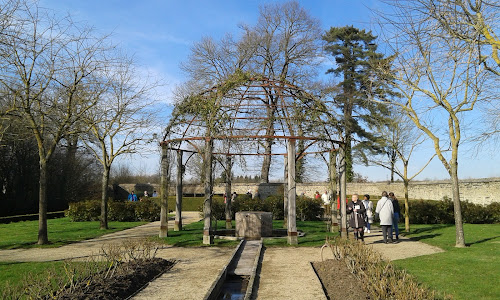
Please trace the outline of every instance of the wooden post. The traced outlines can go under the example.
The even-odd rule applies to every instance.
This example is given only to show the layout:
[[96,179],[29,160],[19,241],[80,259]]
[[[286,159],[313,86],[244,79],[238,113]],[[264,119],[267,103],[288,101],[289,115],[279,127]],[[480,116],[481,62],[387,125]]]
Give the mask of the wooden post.
[[178,231],[182,230],[182,210],[183,188],[183,176],[184,168],[182,160],[183,158],[183,151],[181,150],[177,150],[177,179],[176,183],[177,187],[176,192],[176,213],[174,227],[174,231]]
[[295,162],[296,155],[295,140],[293,139],[289,139],[287,152],[288,156],[288,244],[293,245],[298,245],[298,240],[296,224],[296,190],[295,171],[296,173]]
[[339,198],[340,204],[341,226],[341,238],[348,238],[347,227],[346,203],[345,201],[347,196],[346,189],[346,145],[341,143],[340,148],[340,164],[339,168],[340,178],[340,189]]
[[213,244],[213,240],[211,218],[212,214],[211,210],[212,196],[212,161],[213,157],[212,153],[213,147],[213,140],[207,137],[205,148],[203,163],[205,171],[205,184],[204,182],[205,190],[205,196],[203,208],[204,216],[203,244]]
[[161,186],[160,190],[161,196],[161,201],[160,224],[160,230],[159,237],[168,237],[168,189],[169,169],[168,152],[167,145],[162,145],[161,168]]
[[232,186],[232,159],[230,155],[226,155],[226,175],[225,192],[226,198],[225,209],[226,225],[226,229],[231,229],[232,227],[232,213],[231,208],[232,202],[231,204],[232,194],[231,196],[232,190],[231,192]]
[[284,221],[283,228],[288,228],[288,157],[286,154],[284,157],[284,181],[283,185],[284,189]]

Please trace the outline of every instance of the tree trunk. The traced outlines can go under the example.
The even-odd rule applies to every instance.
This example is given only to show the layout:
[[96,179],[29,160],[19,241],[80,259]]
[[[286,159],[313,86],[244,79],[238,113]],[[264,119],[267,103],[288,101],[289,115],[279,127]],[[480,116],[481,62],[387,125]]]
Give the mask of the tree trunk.
[[347,224],[346,205],[345,200],[347,195],[346,190],[346,144],[342,143],[339,148],[340,152],[340,166],[339,170],[340,180],[340,190],[339,197],[340,205],[341,227],[341,238],[348,238],[347,228]]
[[44,158],[40,158],[39,167],[40,171],[39,186],[39,209],[38,240],[38,244],[41,245],[48,244],[47,217],[47,198],[46,194],[47,178],[47,162]]
[[289,138],[288,143],[288,204],[288,244],[293,245],[298,245],[298,240],[296,224],[296,193],[295,170],[296,172],[295,163],[296,156],[295,153],[296,150],[295,145],[295,140]]
[[403,181],[404,185],[405,203],[405,230],[406,232],[410,232],[410,220],[409,215],[410,217],[409,201],[409,197],[408,188],[409,182],[405,174],[405,177]]
[[177,154],[177,166],[176,195],[176,213],[174,227],[174,231],[178,231],[182,230],[182,210],[183,188],[183,170],[184,168],[182,160],[183,155],[183,151],[178,149]]
[[212,162],[213,158],[212,154],[213,146],[213,139],[208,139],[205,146],[204,161],[203,163],[205,171],[205,178],[204,182],[205,192],[205,196],[203,208],[204,218],[203,244],[213,244],[212,226],[211,221],[212,213],[211,209],[212,197]]
[[226,225],[226,229],[231,229],[232,227],[232,216],[231,205],[232,205],[231,201],[232,197],[231,198],[232,188],[232,160],[231,156],[227,155],[226,158],[226,176],[225,190],[226,198],[225,209]]
[[463,226],[460,198],[459,187],[458,175],[457,170],[457,165],[456,155],[451,155],[454,156],[450,165],[450,173],[452,188],[452,193],[454,205],[454,211],[456,234],[456,247],[463,248],[461,247],[466,247]]
[[100,227],[100,229],[104,230],[108,229],[108,188],[110,171],[110,167],[105,165],[106,166],[103,166],[102,182],[101,189],[102,187],[101,202]]
[[[265,141],[264,150],[265,155],[263,161],[261,171],[261,175],[260,182],[265,183],[269,183],[269,175],[271,162],[271,158],[273,139],[268,137]],[[268,96],[270,97],[267,104],[267,116],[268,122],[266,130],[266,135],[269,137],[273,136],[275,132],[274,129],[274,117],[276,110],[275,106],[273,106],[273,100],[272,96]]]
[[160,189],[161,197],[161,201],[160,224],[160,230],[159,237],[168,237],[168,189],[169,171],[169,167],[168,152],[167,145],[162,145],[161,170],[161,185]]
[[337,209],[335,201],[337,197],[337,164],[336,166],[337,153],[332,145],[332,149],[329,154],[329,181],[331,197],[330,202],[330,215],[331,221],[330,232],[338,232],[339,227],[338,229]]

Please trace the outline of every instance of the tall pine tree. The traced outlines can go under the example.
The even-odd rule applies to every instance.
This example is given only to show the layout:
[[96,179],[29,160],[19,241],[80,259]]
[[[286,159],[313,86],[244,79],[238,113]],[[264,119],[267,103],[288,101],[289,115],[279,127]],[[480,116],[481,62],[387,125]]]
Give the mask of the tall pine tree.
[[[388,111],[386,106],[370,100],[371,96],[380,99],[384,99],[395,95],[390,88],[378,79],[372,67],[387,62],[383,55],[377,52],[376,37],[372,35],[371,31],[360,30],[352,26],[344,27],[332,27],[323,35],[323,39],[326,43],[325,50],[335,58],[336,67],[328,70],[326,74],[332,74],[339,79],[338,88],[338,93],[334,98],[334,102],[343,117],[340,126],[345,144],[346,175],[348,183],[353,180],[354,174],[352,166],[353,162],[353,150],[363,150],[370,148],[374,149],[375,142],[379,141],[378,137],[374,136],[372,128],[387,125]],[[355,149],[352,148],[352,141],[355,137],[359,142]]]

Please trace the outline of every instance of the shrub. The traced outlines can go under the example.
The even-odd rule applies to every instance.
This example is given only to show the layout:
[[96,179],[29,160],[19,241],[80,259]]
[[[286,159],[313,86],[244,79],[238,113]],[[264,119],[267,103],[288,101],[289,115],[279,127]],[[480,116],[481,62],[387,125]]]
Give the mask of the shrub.
[[131,221],[135,221],[137,220],[135,212],[135,205],[139,202],[131,202],[127,201],[125,202],[115,201],[111,201],[107,203],[109,208],[108,211],[108,220],[113,221],[127,222]]
[[139,202],[135,203],[135,214],[136,218],[140,221],[146,221],[150,222],[157,221],[160,219],[160,214],[161,208],[159,204],[155,201],[152,199],[147,198]]
[[[131,221],[154,221],[159,220],[161,207],[155,199],[145,199],[140,202],[134,202],[108,201],[108,221],[114,221],[126,222]],[[100,219],[101,206],[100,208],[101,203],[97,200],[89,200],[80,202],[70,203],[68,210],[65,211],[65,215],[70,218],[71,221],[96,221]]]
[[[359,282],[363,282],[363,289],[370,295],[370,299],[437,299],[442,298],[433,291],[421,285],[414,277],[410,275],[404,270],[394,267],[391,262],[385,261],[379,253],[368,247],[356,241],[338,238],[328,243],[335,259],[345,262],[347,267]],[[445,295],[444,299],[450,298]]]
[[304,196],[300,196],[296,198],[296,209],[297,219],[300,219],[302,221],[312,221],[321,219],[322,211],[321,207],[322,203],[321,199],[308,198]]
[[[446,197],[444,197],[442,201],[428,200],[415,200],[409,201],[410,209],[410,219],[411,223],[420,224],[454,224],[454,208],[453,201]],[[461,201],[462,215],[464,223],[481,224],[497,223],[500,222],[500,203],[492,203],[486,206],[472,203],[467,201]]]
[[74,222],[83,221],[94,221],[99,220],[101,208],[100,210],[100,201],[96,200],[88,200],[86,201],[74,202],[69,204],[69,208],[65,212],[65,216],[69,217],[71,221],[76,221]]
[[271,212],[273,216],[273,219],[278,220],[283,220],[284,218],[284,197],[280,195],[281,196],[275,195],[271,195],[264,200],[265,211]]
[[494,202],[490,204],[485,208],[491,212],[493,218],[493,222],[496,223],[500,223],[500,202]]

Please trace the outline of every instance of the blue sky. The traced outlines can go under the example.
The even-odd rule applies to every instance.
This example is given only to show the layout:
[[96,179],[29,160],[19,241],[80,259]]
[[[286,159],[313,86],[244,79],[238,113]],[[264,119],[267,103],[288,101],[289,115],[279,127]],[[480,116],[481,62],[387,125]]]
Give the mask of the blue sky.
[[[185,80],[185,76],[179,68],[179,64],[187,59],[192,43],[200,40],[205,36],[211,36],[217,39],[229,32],[237,37],[240,32],[238,25],[242,23],[254,25],[258,17],[259,6],[269,1],[249,0],[244,1],[228,0],[168,0],[164,1],[154,0],[133,1],[121,0],[87,0],[83,1],[41,0],[41,6],[52,9],[58,14],[70,13],[76,21],[86,22],[101,33],[112,33],[112,39],[127,51],[135,56],[136,60],[143,69],[164,79],[167,84],[160,92],[164,95],[165,101],[169,103],[172,87]],[[333,26],[353,25],[360,28],[370,29],[371,9],[380,9],[380,1],[372,0],[311,0],[298,2],[313,15],[321,21],[322,27],[326,30]],[[500,177],[500,163],[491,163],[500,161],[500,153],[485,147],[478,153],[465,143],[460,154],[459,178]],[[444,179],[448,177],[440,161],[436,160],[416,179]],[[158,160],[157,155],[146,155],[139,159],[133,159],[141,162],[133,167],[135,171],[152,173],[157,170]],[[354,170],[367,176],[372,180],[388,180],[388,172],[379,168],[358,166]],[[414,164],[416,168],[424,163],[432,149],[427,144],[419,153]]]

